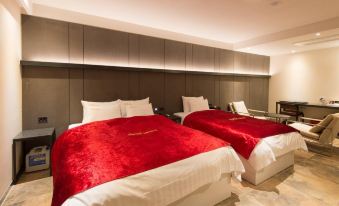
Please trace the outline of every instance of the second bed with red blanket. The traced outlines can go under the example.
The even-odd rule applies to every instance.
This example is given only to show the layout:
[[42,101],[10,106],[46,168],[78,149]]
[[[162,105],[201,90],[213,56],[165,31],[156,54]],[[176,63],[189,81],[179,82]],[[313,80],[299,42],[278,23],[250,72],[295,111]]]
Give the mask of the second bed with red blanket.
[[[229,142],[236,152],[241,155],[241,158],[246,169],[245,175],[252,173],[263,172],[263,169],[267,168],[269,172],[273,174],[272,169],[267,167],[271,166],[275,169],[279,168],[283,169],[285,167],[276,161],[290,154],[297,149],[302,149],[307,150],[306,144],[302,136],[293,128],[283,124],[265,120],[257,119],[247,116],[239,115],[219,110],[206,110],[190,113],[191,114],[180,113],[176,113],[177,116],[181,115],[183,119],[183,124],[188,127],[202,131]],[[293,164],[294,160],[290,159],[288,165],[286,162],[285,166]],[[280,164],[275,166],[272,164]],[[266,178],[270,176],[267,174]]]

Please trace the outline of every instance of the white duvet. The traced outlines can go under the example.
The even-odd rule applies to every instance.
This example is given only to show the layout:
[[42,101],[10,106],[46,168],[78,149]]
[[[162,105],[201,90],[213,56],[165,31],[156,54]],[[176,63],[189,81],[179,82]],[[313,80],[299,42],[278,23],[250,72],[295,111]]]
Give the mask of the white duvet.
[[[247,161],[257,172],[275,161],[276,161],[276,158],[289,152],[298,149],[302,149],[307,151],[307,147],[305,142],[302,136],[297,132],[292,132],[290,133],[282,134],[268,137],[264,138],[258,143]],[[179,112],[181,113],[175,113],[175,115],[181,117],[181,121],[183,124],[184,119],[189,113]]]
[[[106,205],[123,206],[160,206],[167,205],[186,196],[203,186],[220,180],[221,176],[226,173],[230,173],[235,177],[240,178],[241,173],[245,172],[241,161],[232,147],[225,147],[204,153],[176,162],[154,169],[124,178],[105,183],[92,188],[68,198],[63,204],[63,206],[69,206],[73,205],[82,206]],[[68,128],[73,128],[82,124],[74,124]]]

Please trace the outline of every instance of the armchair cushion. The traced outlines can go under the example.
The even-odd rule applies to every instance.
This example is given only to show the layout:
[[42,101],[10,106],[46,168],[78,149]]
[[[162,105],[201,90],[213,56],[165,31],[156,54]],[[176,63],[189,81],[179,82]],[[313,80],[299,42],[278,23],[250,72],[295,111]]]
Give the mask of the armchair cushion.
[[289,125],[290,126],[298,130],[302,136],[303,136],[307,138],[318,140],[319,140],[320,136],[319,134],[312,132],[309,130],[313,127],[309,125],[297,122],[296,122]]
[[317,133],[321,133],[330,123],[333,119],[333,115],[329,114],[331,115],[327,115],[325,119],[324,119],[316,125],[311,128],[310,131],[310,132]]
[[249,114],[249,111],[248,111],[246,106],[244,102],[245,101],[241,101],[237,102],[233,102],[232,104],[233,106],[233,110],[234,109],[236,113],[245,114]]
[[331,115],[333,119],[332,120],[329,124],[323,131],[320,136],[320,137],[319,141],[324,144],[331,144],[338,135],[339,131],[339,115],[337,114],[335,115]]

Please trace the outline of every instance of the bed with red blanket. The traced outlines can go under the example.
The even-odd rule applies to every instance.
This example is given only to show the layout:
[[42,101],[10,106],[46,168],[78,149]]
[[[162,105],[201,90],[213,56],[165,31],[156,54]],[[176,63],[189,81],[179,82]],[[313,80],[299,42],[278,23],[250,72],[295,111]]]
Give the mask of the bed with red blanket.
[[[240,174],[244,169],[239,158],[228,143],[205,133],[181,126],[160,115],[152,115],[127,118],[120,118],[95,122],[79,126],[64,132],[57,140],[53,147],[52,154],[53,194],[52,206],[65,205],[130,205],[182,205],[198,199],[203,204],[210,199],[213,204],[224,199],[230,194],[226,186],[229,182],[225,177],[229,178],[229,174]],[[219,191],[219,196],[215,196],[215,191]],[[194,194],[196,198],[191,198],[190,194]]]
[[[266,120],[257,119],[252,117],[239,115],[219,110],[207,110],[190,113],[184,116],[183,125],[195,129],[205,132],[228,142],[229,142],[241,158],[245,167],[246,171],[242,176],[254,184],[258,184],[278,172],[294,163],[293,151],[300,148],[307,150],[305,142],[300,134],[293,128],[286,125]],[[282,159],[280,162],[276,161]],[[284,164],[278,164],[282,162]]]

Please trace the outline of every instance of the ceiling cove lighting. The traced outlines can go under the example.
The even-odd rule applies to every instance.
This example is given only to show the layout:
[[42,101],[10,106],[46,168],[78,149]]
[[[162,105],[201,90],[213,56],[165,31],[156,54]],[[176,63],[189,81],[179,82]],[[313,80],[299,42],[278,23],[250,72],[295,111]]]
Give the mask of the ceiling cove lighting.
[[313,39],[297,42],[292,45],[299,46],[304,46],[318,44],[330,42],[339,40],[339,34],[335,34],[337,35],[333,35],[325,37]]

